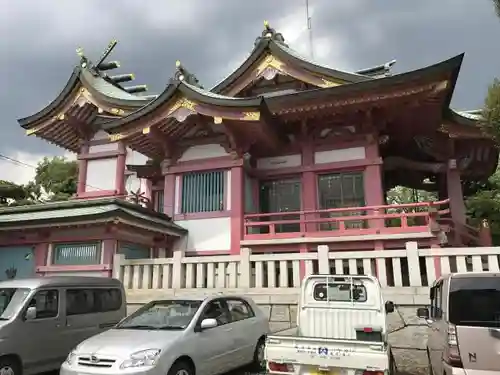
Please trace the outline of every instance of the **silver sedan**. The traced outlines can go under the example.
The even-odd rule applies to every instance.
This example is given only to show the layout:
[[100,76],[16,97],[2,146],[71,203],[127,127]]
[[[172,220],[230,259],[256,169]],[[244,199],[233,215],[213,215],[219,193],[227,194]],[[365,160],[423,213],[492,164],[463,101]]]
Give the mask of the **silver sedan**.
[[260,370],[263,366],[265,337],[269,332],[269,324],[266,316],[249,297],[220,294],[202,299],[173,299],[152,301],[126,318],[114,328],[84,341],[71,352],[61,368],[60,375],[106,375],[110,374],[173,375],[212,375],[221,374],[249,364]]

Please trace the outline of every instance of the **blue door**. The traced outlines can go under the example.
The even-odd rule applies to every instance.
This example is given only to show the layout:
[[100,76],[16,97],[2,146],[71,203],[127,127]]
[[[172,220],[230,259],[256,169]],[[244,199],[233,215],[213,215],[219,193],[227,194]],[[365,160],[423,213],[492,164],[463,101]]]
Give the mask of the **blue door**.
[[35,268],[34,252],[32,246],[10,246],[4,247],[0,246],[0,281],[16,278],[25,278],[34,276]]

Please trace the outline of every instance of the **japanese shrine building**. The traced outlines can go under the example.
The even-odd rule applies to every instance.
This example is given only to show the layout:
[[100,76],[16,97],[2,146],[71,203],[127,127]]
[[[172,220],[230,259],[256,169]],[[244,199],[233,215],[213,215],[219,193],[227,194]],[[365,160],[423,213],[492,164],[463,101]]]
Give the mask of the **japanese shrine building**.
[[[150,253],[158,256],[169,256],[173,250],[182,250],[189,254],[237,254],[242,247],[250,247],[254,252],[313,251],[320,242],[338,250],[400,248],[407,241],[418,241],[422,246],[477,245],[483,243],[480,229],[467,226],[463,190],[468,183],[488,178],[496,169],[498,154],[493,142],[479,127],[479,115],[451,110],[450,103],[462,61],[463,54],[418,70],[400,74],[390,73],[394,61],[352,73],[327,68],[301,57],[286,44],[282,35],[266,24],[249,57],[224,80],[211,89],[206,89],[184,65],[177,62],[174,76],[160,95],[144,95],[144,86],[125,87],[123,83],[134,79],[130,74],[107,75],[119,63],[105,61],[114,44],[96,64],[83,55],[65,87],[53,102],[36,114],[18,121],[29,135],[36,136],[78,154],[79,166],[78,192],[74,202],[131,199],[141,205],[140,221],[162,220],[162,228],[140,225],[142,244],[159,249]],[[439,201],[397,206],[387,205],[387,192],[396,185],[436,192]],[[71,236],[69,228],[57,222],[57,231],[66,231],[65,244]],[[84,243],[84,232],[79,231],[78,243]],[[44,227],[47,234],[53,230],[48,222]]]

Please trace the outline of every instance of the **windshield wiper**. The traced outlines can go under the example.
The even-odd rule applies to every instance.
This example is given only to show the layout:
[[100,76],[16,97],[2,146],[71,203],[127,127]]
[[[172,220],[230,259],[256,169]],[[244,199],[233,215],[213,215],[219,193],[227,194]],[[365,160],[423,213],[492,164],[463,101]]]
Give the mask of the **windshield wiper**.
[[131,325],[129,326],[119,326],[114,328],[117,329],[145,329],[154,330],[158,328],[148,325]]
[[8,318],[6,318],[0,317],[0,321],[6,321],[10,319]]
[[176,326],[166,325],[168,326],[163,326],[156,328],[159,330],[181,330],[185,328],[185,326]]

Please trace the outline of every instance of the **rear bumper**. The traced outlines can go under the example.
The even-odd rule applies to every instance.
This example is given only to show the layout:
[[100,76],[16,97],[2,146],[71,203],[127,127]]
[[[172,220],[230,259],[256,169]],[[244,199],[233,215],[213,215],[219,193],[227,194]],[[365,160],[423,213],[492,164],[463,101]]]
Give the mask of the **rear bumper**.
[[453,367],[448,364],[443,362],[443,366],[444,374],[447,375],[500,375],[500,370],[498,371],[484,370],[470,369],[466,369]]

